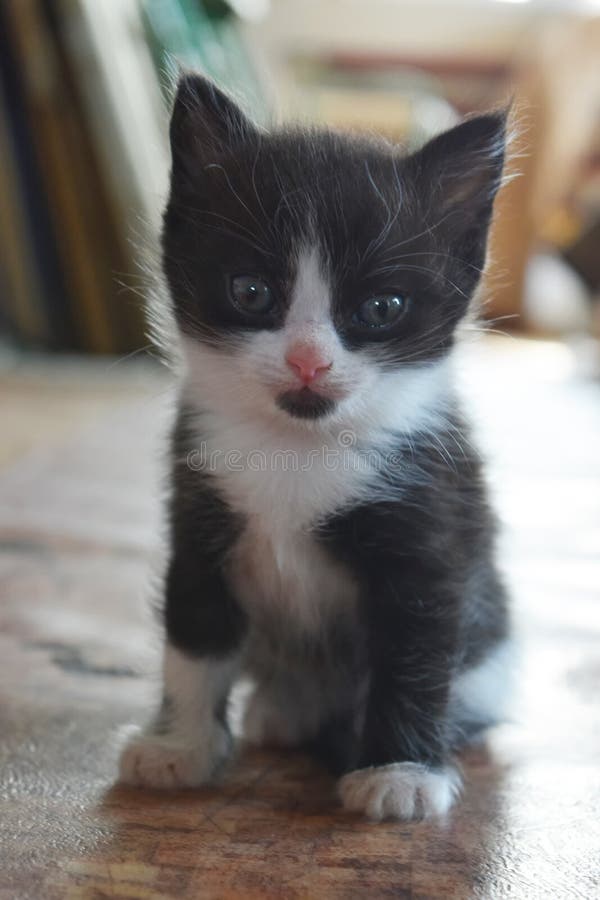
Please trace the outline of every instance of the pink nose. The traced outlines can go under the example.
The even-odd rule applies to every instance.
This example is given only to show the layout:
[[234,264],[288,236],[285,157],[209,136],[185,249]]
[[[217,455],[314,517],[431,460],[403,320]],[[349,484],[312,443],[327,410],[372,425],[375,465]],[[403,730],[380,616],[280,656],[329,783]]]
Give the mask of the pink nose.
[[325,357],[322,351],[310,345],[301,345],[293,348],[286,354],[286,362],[300,380],[305,384],[309,384],[326,371],[331,368],[332,362]]

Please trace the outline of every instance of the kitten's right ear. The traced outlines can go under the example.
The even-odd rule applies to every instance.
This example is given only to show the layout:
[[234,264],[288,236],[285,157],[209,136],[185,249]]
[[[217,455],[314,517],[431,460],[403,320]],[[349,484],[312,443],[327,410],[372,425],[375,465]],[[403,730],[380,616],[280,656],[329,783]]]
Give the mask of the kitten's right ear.
[[257,129],[236,104],[210,80],[192,72],[183,74],[179,81],[174,101],[170,127],[170,137],[173,177],[188,176],[196,173],[209,163],[222,157],[224,152],[257,137]]

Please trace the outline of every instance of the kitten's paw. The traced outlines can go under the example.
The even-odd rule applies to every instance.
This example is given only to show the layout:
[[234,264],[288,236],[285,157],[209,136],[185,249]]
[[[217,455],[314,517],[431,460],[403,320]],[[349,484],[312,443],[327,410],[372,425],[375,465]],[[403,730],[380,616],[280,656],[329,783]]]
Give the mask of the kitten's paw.
[[451,807],[460,790],[461,782],[458,772],[451,767],[435,770],[417,763],[406,762],[357,770],[342,777],[339,783],[339,794],[345,809],[364,813],[370,818],[377,821],[387,818],[407,820],[443,816]]
[[120,760],[120,782],[131,785],[165,789],[195,787],[210,781],[227,757],[231,748],[231,737],[221,725],[215,724],[211,730],[210,738],[199,736],[193,741],[174,734],[165,735],[149,732],[140,732],[128,742],[122,752]]

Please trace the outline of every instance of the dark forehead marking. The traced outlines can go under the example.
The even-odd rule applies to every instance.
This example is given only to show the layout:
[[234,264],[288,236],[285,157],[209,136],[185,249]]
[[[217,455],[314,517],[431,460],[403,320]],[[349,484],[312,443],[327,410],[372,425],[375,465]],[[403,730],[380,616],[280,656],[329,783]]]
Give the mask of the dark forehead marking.
[[296,228],[310,232],[312,226],[333,268],[353,266],[369,252],[374,252],[395,232],[401,231],[405,192],[401,176],[401,159],[396,159],[390,147],[379,148],[363,142],[343,141],[333,134],[314,142],[307,138],[292,150],[288,145],[291,136],[274,142],[272,164],[275,170],[284,160],[291,198],[297,199],[289,208]]

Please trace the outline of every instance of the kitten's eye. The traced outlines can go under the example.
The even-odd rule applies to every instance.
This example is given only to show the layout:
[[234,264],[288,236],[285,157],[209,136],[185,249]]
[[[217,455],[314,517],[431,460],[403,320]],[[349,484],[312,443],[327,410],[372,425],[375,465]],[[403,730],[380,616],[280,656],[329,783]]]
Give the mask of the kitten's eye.
[[399,294],[381,295],[371,297],[363,302],[354,315],[353,319],[355,323],[363,327],[374,328],[383,328],[391,326],[400,320],[407,312],[409,304],[409,298]]
[[237,275],[230,278],[230,292],[233,303],[244,312],[252,314],[266,314],[273,308],[275,302],[271,288],[265,281],[258,277],[250,275]]

